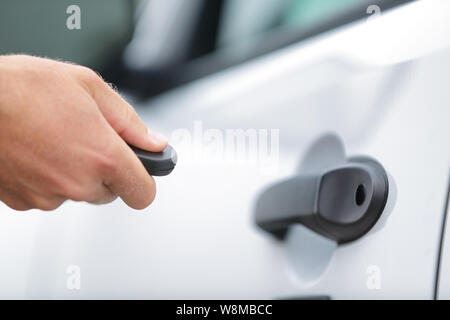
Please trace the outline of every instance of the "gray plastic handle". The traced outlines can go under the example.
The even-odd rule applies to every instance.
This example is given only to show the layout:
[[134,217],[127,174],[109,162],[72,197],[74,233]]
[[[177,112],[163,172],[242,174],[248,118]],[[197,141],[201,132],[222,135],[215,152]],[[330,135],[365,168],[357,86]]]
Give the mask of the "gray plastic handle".
[[297,176],[270,186],[258,198],[255,209],[255,217],[257,225],[282,240],[291,224],[301,224],[326,237],[341,243],[352,241],[364,235],[373,227],[381,215],[386,203],[389,189],[387,176],[383,167],[375,160],[365,157],[350,158],[346,164],[326,171],[316,175]]

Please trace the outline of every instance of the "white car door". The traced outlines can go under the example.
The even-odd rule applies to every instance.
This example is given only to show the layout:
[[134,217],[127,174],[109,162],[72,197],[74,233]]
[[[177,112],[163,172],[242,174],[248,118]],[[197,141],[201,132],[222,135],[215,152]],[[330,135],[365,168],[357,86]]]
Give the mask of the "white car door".
[[[137,108],[147,125],[167,134],[178,152],[179,163],[171,175],[157,179],[157,200],[147,209],[139,213],[129,209],[119,200],[105,206],[98,206],[69,202],[51,214],[39,212],[2,215],[0,225],[0,251],[4,259],[0,267],[0,297],[51,298],[303,298],[309,297],[338,299],[357,298],[433,298],[444,211],[448,191],[450,152],[450,91],[447,86],[450,81],[450,24],[447,19],[450,3],[444,1],[419,1],[395,9],[375,19],[359,22],[273,53],[170,92],[151,102],[151,108]],[[274,182],[342,161],[343,156],[367,155],[379,161],[389,175],[389,198],[381,218],[370,232],[358,240],[341,245],[318,235],[301,225],[293,225],[286,241],[278,241],[255,225],[255,202],[263,189]],[[236,157],[236,150],[227,144],[244,137],[243,149],[256,157]],[[70,285],[75,275],[79,281],[75,289]],[[251,139],[256,139],[256,149],[251,149]]]

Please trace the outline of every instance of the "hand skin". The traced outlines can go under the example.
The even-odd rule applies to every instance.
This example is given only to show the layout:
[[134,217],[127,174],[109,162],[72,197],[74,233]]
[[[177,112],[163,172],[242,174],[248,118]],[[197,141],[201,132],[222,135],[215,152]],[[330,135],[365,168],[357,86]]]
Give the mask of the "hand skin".
[[167,139],[156,133],[149,133],[147,128],[130,105],[125,101],[91,69],[84,67],[52,60],[22,55],[0,56],[0,200],[15,210],[27,210],[33,208],[52,211],[68,199],[98,204],[111,202],[119,195],[127,205],[135,209],[145,209],[155,198],[155,183],[127,143],[149,151],[162,151],[167,145]]

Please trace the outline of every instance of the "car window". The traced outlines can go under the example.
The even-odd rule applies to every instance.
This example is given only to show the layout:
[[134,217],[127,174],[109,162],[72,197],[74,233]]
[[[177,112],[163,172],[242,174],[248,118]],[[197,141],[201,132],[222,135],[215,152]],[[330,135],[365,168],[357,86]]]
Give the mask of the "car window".
[[124,64],[128,78],[124,79],[111,79],[112,82],[120,81],[119,85],[145,96],[151,96],[211,74],[242,63],[321,33],[332,30],[356,20],[366,18],[412,0],[233,0],[193,0],[189,1],[177,0],[151,0],[143,10],[135,29],[135,36],[125,51]]

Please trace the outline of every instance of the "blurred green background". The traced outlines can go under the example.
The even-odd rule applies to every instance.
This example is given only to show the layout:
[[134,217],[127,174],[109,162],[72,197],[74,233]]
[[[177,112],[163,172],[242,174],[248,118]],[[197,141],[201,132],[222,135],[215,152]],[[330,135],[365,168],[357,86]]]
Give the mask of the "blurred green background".
[[[70,61],[90,67],[101,73],[106,80],[115,84],[120,88],[132,91],[144,97],[150,97],[175,87],[284,47],[320,33],[368,16],[366,10],[369,5],[378,5],[384,10],[411,0],[0,0],[0,54],[24,53]],[[81,10],[81,30],[69,30],[65,24],[70,15],[66,11],[70,5],[78,5]]]
[[[25,53],[63,59],[98,68],[104,66],[111,60],[113,56],[119,54],[125,44],[131,39],[132,34],[134,2],[127,0],[2,0],[0,6],[0,54],[11,53]],[[69,16],[66,12],[67,7],[74,4],[81,6],[81,30],[69,30],[66,26],[66,21]]]

